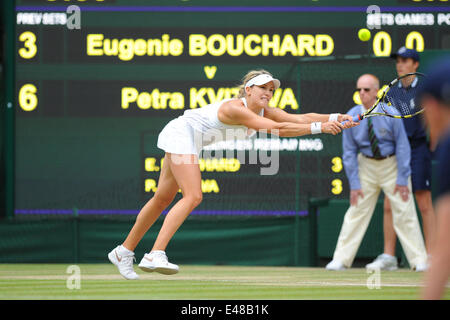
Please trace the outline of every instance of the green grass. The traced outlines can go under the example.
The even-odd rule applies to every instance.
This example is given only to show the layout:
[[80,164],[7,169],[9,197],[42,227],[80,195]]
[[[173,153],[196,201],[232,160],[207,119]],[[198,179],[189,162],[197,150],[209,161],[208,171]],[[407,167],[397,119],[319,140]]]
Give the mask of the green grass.
[[[376,275],[367,273],[364,269],[353,268],[343,272],[332,272],[319,268],[228,266],[180,266],[180,273],[170,276],[143,272],[135,266],[135,270],[141,276],[139,281],[126,281],[118,273],[116,268],[109,264],[79,264],[81,272],[81,289],[67,289],[68,278],[72,275],[67,272],[68,264],[0,264],[0,299],[16,300],[77,299],[89,300],[93,299],[100,300],[118,299],[195,300],[211,299],[216,300],[239,300],[243,299],[272,300],[292,300],[309,299],[332,300],[336,299],[353,300],[396,300],[419,299],[424,274],[404,269],[392,272],[383,272],[379,273],[380,288],[369,289],[366,284],[370,276],[372,280]],[[450,288],[446,289],[445,299],[450,299]]]

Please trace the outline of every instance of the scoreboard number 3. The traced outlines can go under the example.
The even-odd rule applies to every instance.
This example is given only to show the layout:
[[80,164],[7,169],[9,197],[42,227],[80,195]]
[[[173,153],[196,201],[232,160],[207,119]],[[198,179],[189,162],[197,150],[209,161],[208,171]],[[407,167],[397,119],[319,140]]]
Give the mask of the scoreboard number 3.
[[342,161],[341,157],[335,157],[331,159],[332,165],[332,167],[331,168],[333,172],[338,173],[342,171],[343,167]]
[[343,189],[342,179],[333,179],[331,183],[332,186],[331,191],[334,195],[338,195],[342,193]]
[[[343,189],[342,179],[333,179],[331,183],[331,191],[334,195],[338,195],[342,193]],[[334,173],[338,173],[342,171],[343,169],[342,157],[333,157],[331,161],[332,164],[331,169]]]
[[32,32],[28,31],[24,31],[26,32],[21,33],[18,40],[24,43],[24,48],[20,48],[18,52],[20,56],[24,59],[31,59],[36,55],[37,51],[36,40],[36,35]]

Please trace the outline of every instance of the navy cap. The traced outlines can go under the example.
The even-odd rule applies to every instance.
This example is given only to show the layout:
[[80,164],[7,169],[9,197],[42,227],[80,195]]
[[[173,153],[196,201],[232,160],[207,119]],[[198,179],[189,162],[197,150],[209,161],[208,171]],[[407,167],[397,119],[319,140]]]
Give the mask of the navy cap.
[[407,58],[411,58],[415,60],[416,61],[420,61],[420,59],[419,55],[417,51],[413,49],[409,49],[403,46],[396,52],[398,53],[393,53],[389,56],[394,59],[395,59],[400,56],[400,57]]
[[433,63],[427,71],[427,75],[420,89],[419,90],[418,95],[421,99],[425,95],[429,95],[435,98],[450,107],[450,56],[446,56],[441,58]]

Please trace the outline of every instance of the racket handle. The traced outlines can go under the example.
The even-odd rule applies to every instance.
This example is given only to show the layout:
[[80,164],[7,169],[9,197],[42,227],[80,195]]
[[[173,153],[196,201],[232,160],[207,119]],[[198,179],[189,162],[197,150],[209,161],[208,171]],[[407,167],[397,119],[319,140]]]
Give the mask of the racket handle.
[[[354,121],[352,122],[358,122],[360,121],[364,118],[362,114],[357,114],[359,115],[354,116],[352,120]],[[349,121],[347,120],[344,121],[340,123],[343,124],[344,124]]]

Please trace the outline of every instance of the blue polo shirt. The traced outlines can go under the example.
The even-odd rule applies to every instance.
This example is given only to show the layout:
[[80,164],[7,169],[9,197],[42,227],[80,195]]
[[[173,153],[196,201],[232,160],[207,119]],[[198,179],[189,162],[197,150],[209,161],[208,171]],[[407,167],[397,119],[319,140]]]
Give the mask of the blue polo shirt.
[[[374,116],[372,120],[374,131],[379,143],[378,146],[382,156],[396,155],[398,173],[396,183],[403,186],[407,185],[408,178],[411,174],[411,169],[410,165],[411,153],[410,145],[402,122],[398,119],[391,118],[386,116]],[[348,178],[351,190],[361,189],[357,156],[359,152],[369,157],[373,157],[368,132],[368,122],[366,118],[357,126],[343,131],[343,136],[342,140],[343,148],[343,162],[345,171]],[[346,113],[353,117],[365,111],[363,105],[356,105]],[[395,108],[390,106],[385,106],[391,114],[399,114]],[[383,112],[379,105],[373,112]]]
[[[414,140],[424,140],[427,136],[426,131],[425,124],[422,114],[414,117],[403,120],[404,125],[408,138],[412,144]],[[405,88],[400,81],[388,91],[388,93],[399,94],[402,90],[402,97],[404,97],[401,103],[413,109],[415,105],[416,95],[419,88],[419,82],[423,83],[416,77],[409,87]]]

